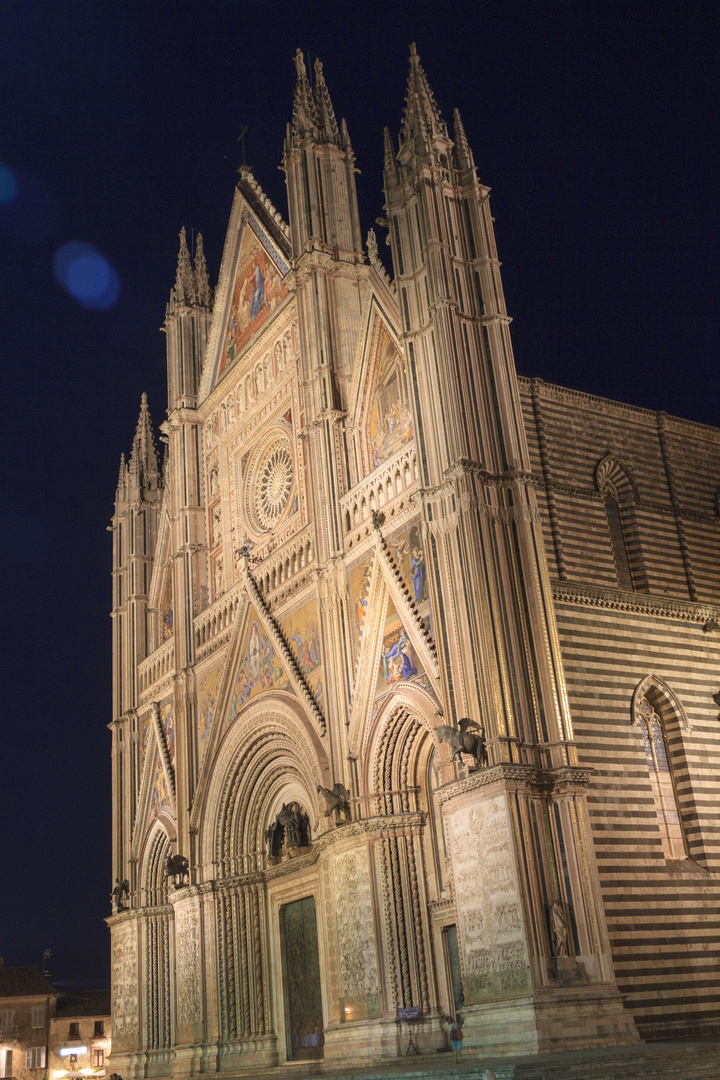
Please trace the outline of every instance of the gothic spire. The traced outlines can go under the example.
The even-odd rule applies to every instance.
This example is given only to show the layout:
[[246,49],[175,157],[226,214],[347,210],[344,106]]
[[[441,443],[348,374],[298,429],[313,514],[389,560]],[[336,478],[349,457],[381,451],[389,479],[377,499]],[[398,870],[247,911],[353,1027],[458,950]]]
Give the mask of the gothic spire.
[[454,127],[455,154],[458,168],[463,169],[474,168],[474,162],[472,152],[469,145],[464,127],[459,110],[456,108],[453,113]]
[[447,127],[441,115],[418,55],[414,42],[410,47],[410,64],[403,120],[400,135],[401,146],[413,142],[421,154],[436,147],[439,142],[446,149],[450,142]]
[[340,134],[333,106],[324,76],[322,62],[317,58],[314,64],[315,84],[313,92],[315,101],[317,124],[321,139],[325,142],[340,143]]
[[317,129],[317,122],[315,101],[307,74],[302,51],[297,48],[295,56],[295,62],[297,77],[293,106],[292,132],[294,136],[301,137],[309,132],[314,134]]
[[212,306],[212,290],[210,284],[206,261],[204,254],[202,233],[198,233],[195,250],[194,265],[194,273],[197,304],[201,307],[210,310]]
[[193,306],[196,300],[196,283],[186,239],[186,231],[184,225],[180,232],[180,245],[179,249],[175,284],[171,292],[170,303],[171,308],[182,306]]
[[133,441],[132,449],[127,469],[130,478],[138,487],[151,489],[158,488],[162,484],[151,418],[148,410],[147,395],[142,393],[140,412]]

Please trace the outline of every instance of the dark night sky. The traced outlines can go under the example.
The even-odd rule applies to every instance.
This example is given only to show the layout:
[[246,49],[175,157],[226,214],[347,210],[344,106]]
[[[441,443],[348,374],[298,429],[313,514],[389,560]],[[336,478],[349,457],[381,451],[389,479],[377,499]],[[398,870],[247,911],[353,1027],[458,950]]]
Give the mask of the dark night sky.
[[[237,135],[247,123],[247,159],[265,190],[285,214],[283,174],[278,171],[285,125],[291,114],[295,47],[322,58],[336,111],[346,117],[362,174],[357,178],[364,230],[381,210],[382,129],[400,127],[409,42],[414,39],[445,118],[460,107],[482,180],[489,184],[519,372],[707,422],[717,423],[719,314],[718,231],[718,8],[715,2],[611,0],[578,2],[370,3],[253,4],[216,1],[4,0],[0,6],[0,161],[13,171],[20,194],[0,208],[0,355],[6,384],[2,427],[3,689],[3,824],[0,952],[9,964],[40,963],[45,946],[54,949],[50,969],[59,985],[108,984],[110,867],[110,539],[108,533],[120,451],[129,451],[142,390],[158,423],[166,405],[162,324],[182,224],[203,231],[212,277],[216,278],[239,157]],[[70,240],[94,244],[113,265],[122,284],[119,301],[106,311],[87,310],[62,290],[53,277],[53,255]]]

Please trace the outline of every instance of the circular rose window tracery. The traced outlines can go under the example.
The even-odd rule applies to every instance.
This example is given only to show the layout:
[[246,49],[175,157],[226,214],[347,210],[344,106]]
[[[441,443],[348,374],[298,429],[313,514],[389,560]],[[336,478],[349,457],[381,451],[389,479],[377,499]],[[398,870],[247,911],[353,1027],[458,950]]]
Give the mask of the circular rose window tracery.
[[285,436],[279,436],[266,446],[261,453],[249,477],[246,503],[252,523],[261,533],[272,529],[286,508],[292,487],[293,477],[293,465],[291,445]]

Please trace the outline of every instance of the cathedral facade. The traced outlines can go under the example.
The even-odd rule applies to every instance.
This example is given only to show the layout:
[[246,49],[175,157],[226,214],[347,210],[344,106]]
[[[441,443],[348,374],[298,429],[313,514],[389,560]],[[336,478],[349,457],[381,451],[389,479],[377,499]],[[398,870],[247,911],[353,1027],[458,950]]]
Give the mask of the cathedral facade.
[[117,884],[112,918],[112,1067],[126,1078],[245,1071],[296,1061],[365,1061],[446,1047],[447,1017],[461,1015],[467,1050],[494,1054],[617,1044],[720,1026],[716,951],[718,895],[717,794],[720,592],[717,579],[720,431],[516,376],[488,199],[457,111],[450,133],[413,48],[399,145],[386,130],[384,178],[392,279],[382,266],[375,235],[361,236],[355,186],[355,160],[345,122],[338,124],[319,62],[311,79],[298,52],[294,105],[283,152],[288,200],[287,224],[246,167],[240,169],[217,287],[211,291],[200,239],[192,259],[183,236],[167,313],[168,401],[161,462],[145,397],[128,462],[122,459],[113,520],[113,866]]

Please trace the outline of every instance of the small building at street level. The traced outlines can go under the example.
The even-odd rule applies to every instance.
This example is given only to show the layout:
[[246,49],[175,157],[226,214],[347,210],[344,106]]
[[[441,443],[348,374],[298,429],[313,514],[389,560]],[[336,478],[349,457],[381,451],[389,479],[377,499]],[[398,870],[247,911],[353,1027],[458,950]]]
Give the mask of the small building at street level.
[[0,957],[0,1077],[28,1080],[87,1080],[106,1076],[105,1064],[111,1050],[110,1007],[110,990],[61,991],[54,987],[47,974],[35,966],[6,967]]
[[286,220],[245,165],[239,171],[217,285],[211,288],[200,236],[190,252],[184,232],[166,315],[168,402],[158,441],[144,394],[130,456],[121,460],[113,521],[113,767],[112,1069],[126,1078],[243,1073],[292,1062],[371,1062],[405,1053],[411,1035],[427,1053],[447,1047],[447,1017],[460,1015],[469,1054],[505,1054],[612,1045],[720,1030],[718,770],[720,759],[720,430],[516,375],[489,200],[458,112],[447,124],[413,47],[399,138],[385,130],[385,218],[364,238],[358,215],[355,159],[346,123],[337,120],[320,62],[309,72],[300,53],[282,158],[287,190]]

